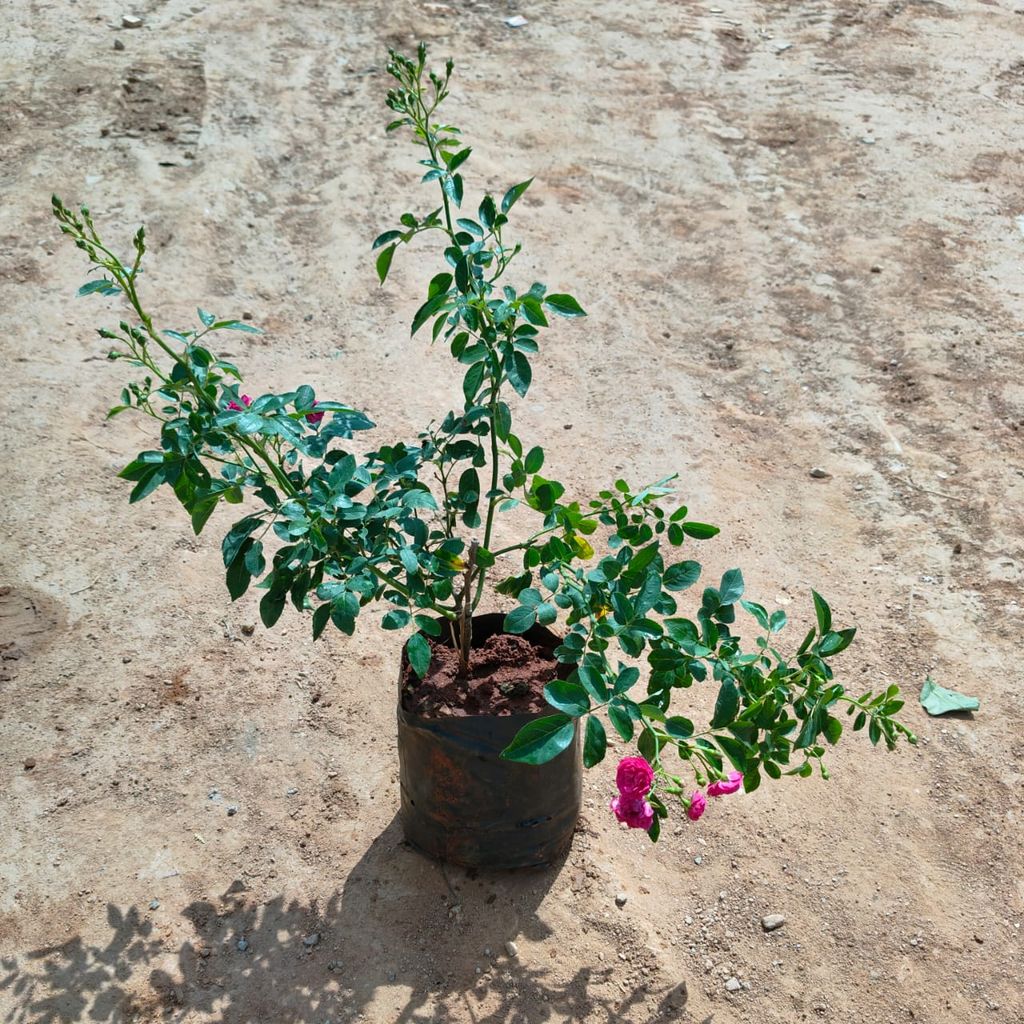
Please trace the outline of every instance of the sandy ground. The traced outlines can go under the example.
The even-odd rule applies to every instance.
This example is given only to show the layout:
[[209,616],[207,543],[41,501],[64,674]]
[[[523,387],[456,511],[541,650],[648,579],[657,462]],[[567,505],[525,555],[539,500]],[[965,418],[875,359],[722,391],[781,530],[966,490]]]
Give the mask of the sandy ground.
[[[1024,1021],[1021,674],[1024,464],[1020,128],[1024,90],[1024,16],[1017,0],[696,4],[685,0],[530,0],[525,29],[504,27],[515,6],[465,0],[397,3],[144,0],[142,29],[120,30],[122,7],[108,2],[13,0],[0,33],[0,350],[2,354],[0,560],[0,1016],[4,1021],[441,1022],[923,1022]],[[587,775],[585,816],[567,860],[549,870],[507,875],[440,868],[404,846],[398,825],[393,700],[399,639],[366,619],[352,642],[335,633],[314,646],[295,612],[269,635],[259,627],[253,594],[231,606],[221,579],[219,541],[229,510],[197,540],[168,494],[129,508],[115,471],[150,440],[141,422],[103,420],[123,381],[92,328],[120,317],[115,300],[74,298],[84,264],[53,230],[48,194],[88,203],[121,244],[143,219],[153,240],[146,290],[165,327],[190,323],[197,303],[224,315],[252,311],[265,337],[229,336],[225,345],[259,391],[305,382],[368,410],[387,437],[408,436],[457,400],[458,370],[406,327],[434,258],[402,253],[387,289],[377,289],[367,243],[407,208],[428,209],[408,146],[383,136],[384,50],[422,39],[462,57],[451,112],[475,146],[470,183],[501,189],[534,173],[537,182],[515,211],[526,252],[516,276],[576,293],[591,317],[550,334],[521,423],[577,495],[586,496],[624,472],[639,482],[678,469],[687,503],[724,532],[703,550],[710,574],[741,564],[753,596],[788,609],[797,643],[814,584],[862,637],[840,660],[851,686],[902,683],[920,746],[891,756],[851,740],[833,757],[833,781],[791,781],[717,803],[698,825],[675,821],[656,848],[610,821],[611,763]],[[915,700],[926,674],[981,698],[978,714],[930,721]],[[780,931],[762,932],[765,913],[787,917]]]

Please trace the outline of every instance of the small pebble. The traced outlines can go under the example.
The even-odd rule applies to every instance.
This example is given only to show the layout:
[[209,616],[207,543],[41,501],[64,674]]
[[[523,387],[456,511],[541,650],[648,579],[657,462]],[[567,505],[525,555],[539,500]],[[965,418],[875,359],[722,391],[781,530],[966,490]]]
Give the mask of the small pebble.
[[286,791],[286,795],[290,797],[298,794],[299,790],[293,786]]
[[227,808],[227,815],[232,816],[236,815],[238,811],[237,805],[229,805]]
[[303,944],[308,948],[313,948],[319,943],[320,939],[319,933],[313,933],[303,938]]
[[874,274],[879,274],[882,272],[882,268],[879,264],[871,265],[870,272]]
[[122,51],[125,49],[125,45],[123,41],[119,38],[115,38],[113,45],[113,49],[117,51]]
[[141,28],[143,24],[143,19],[137,15],[129,14],[125,14],[122,18],[122,27],[129,29],[134,29]]
[[505,23],[508,27],[515,28],[521,28],[528,24],[528,20],[521,15],[515,15],[505,19]]
[[769,932],[779,929],[785,924],[785,917],[780,914],[772,914],[763,917],[761,922],[764,931]]
[[395,971],[390,971],[387,975],[387,980],[390,982],[394,982],[397,976]]
[[698,866],[702,864],[702,859],[703,859],[701,855],[696,855],[693,859],[694,864]]
[[733,993],[740,991],[742,988],[742,983],[734,976],[728,979],[725,983],[726,990]]
[[36,759],[29,757],[24,760],[24,769],[27,771],[34,769],[36,765]]
[[252,636],[255,631],[255,624],[248,623],[250,624],[243,624],[241,627],[241,632],[246,636]]
[[810,470],[810,476],[815,479],[826,479],[831,478],[831,474],[819,467],[815,467]]
[[238,951],[243,953],[247,951],[250,947],[248,942],[244,938],[240,938],[236,944],[236,947]]
[[254,315],[251,311],[245,310],[247,311],[243,311],[242,316],[243,320],[250,321],[254,319]]
[[513,941],[507,941],[505,944],[505,948],[507,955],[511,958],[516,958],[518,955],[518,949],[517,944]]
[[628,898],[627,894],[623,892],[620,892],[615,895],[615,903],[619,908],[623,907],[626,903]]
[[156,898],[149,903],[149,910],[155,910],[159,909],[160,905],[159,901]]
[[122,662],[123,664],[127,664],[131,663],[133,657],[129,656],[126,655],[122,657]]

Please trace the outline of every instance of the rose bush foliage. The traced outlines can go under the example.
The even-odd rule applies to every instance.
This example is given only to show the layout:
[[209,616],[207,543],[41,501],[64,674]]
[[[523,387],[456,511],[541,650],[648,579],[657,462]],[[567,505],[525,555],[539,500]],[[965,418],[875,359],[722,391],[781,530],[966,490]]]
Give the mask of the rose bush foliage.
[[[100,329],[115,358],[138,370],[109,415],[131,410],[155,421],[160,446],[140,453],[120,474],[133,485],[129,500],[137,503],[162,485],[171,488],[199,534],[216,507],[256,499],[221,543],[228,589],[235,600],[257,581],[262,622],[273,627],[289,604],[311,615],[314,638],[330,625],[350,636],[363,609],[384,603],[383,628],[414,630],[406,644],[411,667],[423,677],[443,621],[465,667],[472,646],[472,615],[488,591],[510,604],[504,627],[513,634],[560,623],[562,639],[555,656],[573,671],[544,689],[553,712],[525,726],[503,756],[535,765],[555,757],[583,730],[583,762],[591,768],[604,759],[610,732],[639,753],[620,762],[613,814],[656,839],[671,801],[696,821],[711,797],[757,788],[763,777],[828,775],[822,759],[844,730],[842,712],[875,743],[913,736],[893,717],[903,706],[895,687],[851,696],[834,677],[830,662],[853,642],[853,628],[834,628],[829,603],[812,591],[815,624],[791,654],[778,641],[787,616],[748,599],[739,568],[706,585],[687,611],[679,602],[702,578],[702,565],[682,551],[719,533],[673,500],[673,476],[639,488],[620,478],[588,500],[572,500],[548,470],[544,448],[525,441],[514,428],[516,402],[526,398],[551,319],[580,320],[586,313],[575,297],[535,281],[525,289],[499,282],[522,248],[506,239],[511,212],[533,182],[528,178],[469,207],[463,173],[473,151],[437,112],[449,93],[453,62],[434,74],[421,45],[414,59],[391,52],[390,131],[407,130],[421,150],[422,180],[438,190],[438,207],[405,214],[374,241],[376,274],[383,285],[399,249],[422,239],[436,241],[442,259],[412,320],[412,334],[426,329],[464,367],[461,400],[415,437],[361,450],[352,439],[375,424],[347,403],[318,398],[311,386],[253,397],[240,392],[242,371],[210,348],[217,332],[259,330],[247,322],[198,310],[198,326],[158,329],[139,292],[146,235],[141,227],[133,238],[133,256],[124,262],[102,240],[86,207],[74,211],[54,196],[53,209],[61,228],[99,272],[79,293],[124,297],[131,315],[114,330]],[[701,727],[677,709],[693,685],[715,687],[714,712]],[[518,508],[536,519],[518,542],[494,547],[494,522]]]

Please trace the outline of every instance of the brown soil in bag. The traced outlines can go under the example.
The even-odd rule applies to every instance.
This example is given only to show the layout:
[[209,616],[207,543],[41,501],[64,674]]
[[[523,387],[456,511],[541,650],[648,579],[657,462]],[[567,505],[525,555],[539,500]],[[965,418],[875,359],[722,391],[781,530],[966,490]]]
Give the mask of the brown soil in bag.
[[402,702],[407,711],[429,717],[527,714],[554,711],[544,698],[543,687],[557,677],[559,665],[548,647],[537,645],[522,636],[496,633],[483,641],[471,651],[469,678],[459,679],[459,659],[456,651],[439,640],[431,640],[432,655],[426,678],[420,681],[409,665],[405,665],[402,682]]

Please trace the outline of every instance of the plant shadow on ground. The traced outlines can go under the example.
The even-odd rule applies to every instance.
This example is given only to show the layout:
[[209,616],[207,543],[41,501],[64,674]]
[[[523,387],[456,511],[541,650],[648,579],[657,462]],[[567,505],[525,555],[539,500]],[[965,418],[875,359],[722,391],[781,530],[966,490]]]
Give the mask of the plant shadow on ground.
[[[556,979],[555,963],[538,965],[506,954],[505,942],[515,940],[527,945],[553,936],[537,911],[563,866],[508,872],[449,869],[424,857],[403,842],[397,817],[370,847],[345,880],[342,890],[324,902],[287,901],[282,895],[260,903],[242,881],[234,881],[220,899],[195,901],[181,912],[190,934],[186,940],[162,941],[152,919],[162,916],[108,905],[107,918],[113,933],[105,944],[86,944],[80,937],[0,962],[0,1002],[12,1007],[3,1019],[10,1024],[67,1024],[85,1020],[125,1024],[144,1021],[198,1019],[225,1024],[342,1024],[353,1020],[488,1024],[544,1024],[556,1020],[608,1022],[678,1019],[686,1001],[685,986],[657,994],[647,988],[624,994],[608,985],[610,967],[581,967],[569,978]],[[657,1010],[645,1018],[641,1007],[653,996],[661,995]]]

